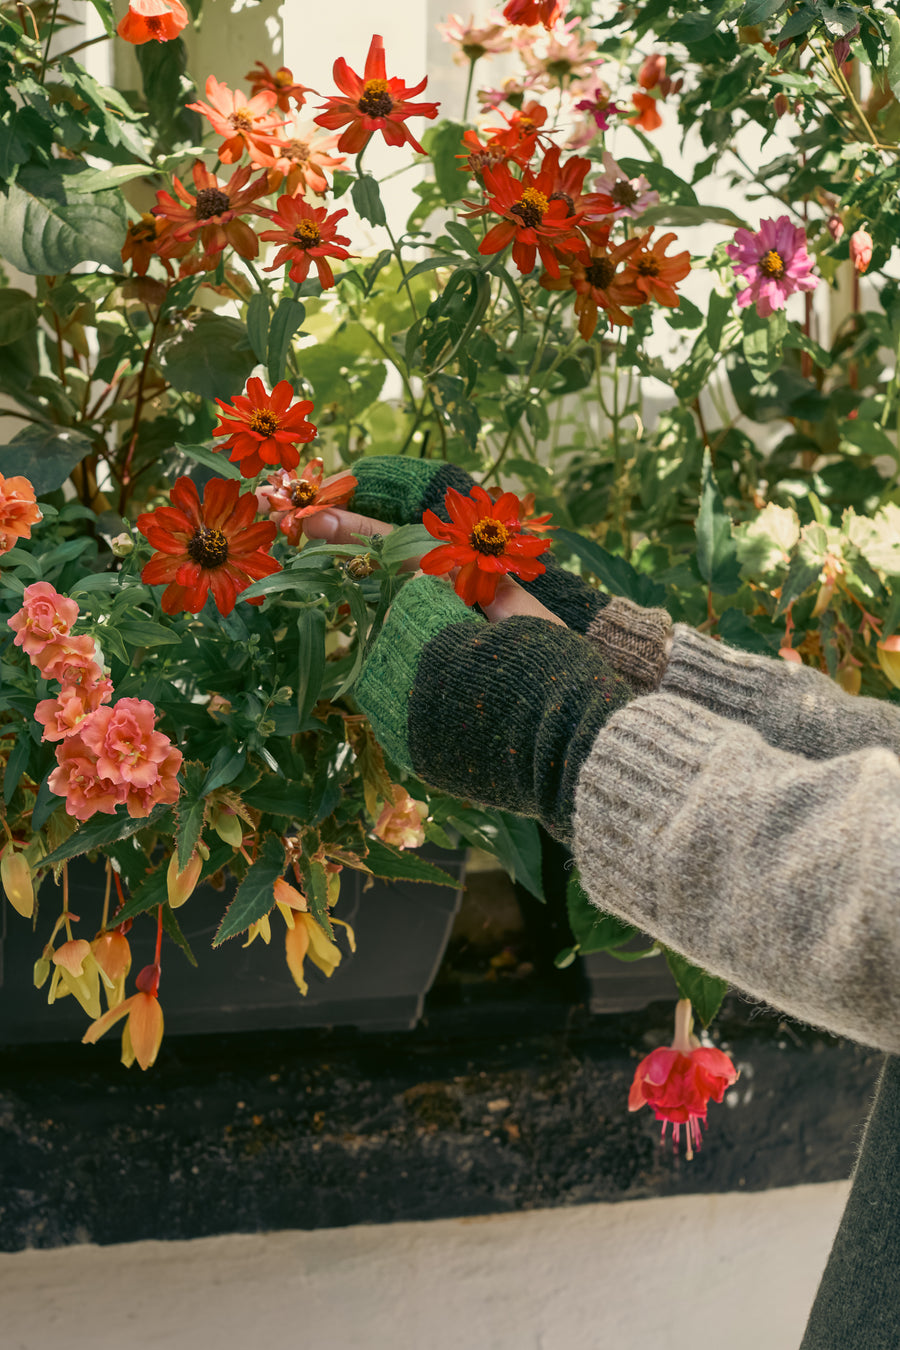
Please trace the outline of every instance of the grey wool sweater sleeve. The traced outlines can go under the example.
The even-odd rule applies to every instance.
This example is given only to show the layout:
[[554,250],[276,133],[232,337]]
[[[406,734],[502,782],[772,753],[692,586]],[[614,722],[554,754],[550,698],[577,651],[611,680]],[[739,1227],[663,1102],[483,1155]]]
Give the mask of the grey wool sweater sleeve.
[[[622,917],[745,992],[811,1024],[897,1054],[900,1049],[900,762],[892,750],[871,743],[875,725],[888,743],[900,745],[897,711],[887,704],[883,711],[896,720],[882,724],[874,700],[847,699],[854,706],[840,717],[830,704],[831,693],[796,678],[779,694],[786,741],[809,757],[768,744],[759,731],[670,692],[649,693],[617,712],[597,736],[577,781],[573,852],[586,890],[595,905]],[[815,728],[817,693],[833,756],[824,760]]]

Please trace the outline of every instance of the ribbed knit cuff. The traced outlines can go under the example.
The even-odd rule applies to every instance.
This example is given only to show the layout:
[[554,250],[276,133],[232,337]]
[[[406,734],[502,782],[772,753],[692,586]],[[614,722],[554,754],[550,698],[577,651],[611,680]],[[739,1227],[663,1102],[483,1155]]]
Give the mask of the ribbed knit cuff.
[[596,616],[588,628],[586,636],[598,645],[604,657],[614,669],[625,677],[638,693],[652,692],[658,688],[667,665],[669,644],[673,630],[671,618],[665,610],[658,608],[643,608],[623,597],[613,597]]
[[726,646],[684,624],[676,624],[670,656],[659,686],[660,691],[676,694],[731,720],[754,724],[759,706],[771,677],[772,659]]

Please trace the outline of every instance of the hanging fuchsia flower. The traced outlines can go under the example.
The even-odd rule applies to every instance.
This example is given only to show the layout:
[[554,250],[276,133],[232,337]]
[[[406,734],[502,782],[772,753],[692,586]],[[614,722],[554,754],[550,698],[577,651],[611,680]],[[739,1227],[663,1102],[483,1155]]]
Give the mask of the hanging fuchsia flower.
[[861,275],[867,271],[871,261],[874,244],[871,236],[865,229],[859,228],[851,236],[849,242],[849,252],[850,258],[857,273]]
[[807,251],[805,230],[800,226],[794,226],[788,215],[762,221],[757,234],[741,227],[735,234],[735,242],[727,246],[726,251],[732,262],[735,273],[748,284],[737,296],[738,306],[743,308],[755,302],[757,315],[768,318],[777,310],[784,308],[788,295],[798,291],[812,291],[818,285],[818,279],[811,274],[813,263]]

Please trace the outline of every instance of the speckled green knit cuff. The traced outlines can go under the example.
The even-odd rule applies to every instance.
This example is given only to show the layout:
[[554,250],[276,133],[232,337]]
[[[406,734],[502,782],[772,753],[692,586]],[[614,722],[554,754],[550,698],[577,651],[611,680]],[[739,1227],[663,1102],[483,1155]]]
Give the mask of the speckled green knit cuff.
[[609,602],[610,597],[591,586],[580,578],[562,568],[549,552],[540,556],[539,560],[545,565],[546,571],[530,583],[520,583],[531,594],[575,632],[585,634],[598,615]]
[[444,504],[447,489],[452,487],[467,496],[474,481],[464,470],[443,461],[427,460],[397,455],[393,456],[371,456],[357,461],[351,469],[358,482],[351,503],[353,511],[395,525],[420,523],[424,511],[431,508],[444,522],[449,519]]
[[370,720],[382,746],[401,769],[414,770],[409,743],[409,704],[425,645],[449,628],[451,646],[457,629],[462,628],[463,636],[470,625],[487,626],[456,594],[447,580],[422,575],[407,583],[390,609],[383,628],[366,658],[355,691],[357,701]]

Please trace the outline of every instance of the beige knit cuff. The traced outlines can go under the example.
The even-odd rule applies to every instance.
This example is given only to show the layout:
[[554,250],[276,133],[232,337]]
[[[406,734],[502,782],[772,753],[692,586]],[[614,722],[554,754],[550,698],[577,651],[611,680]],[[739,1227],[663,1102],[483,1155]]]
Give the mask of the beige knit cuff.
[[629,681],[638,693],[648,693],[656,690],[665,671],[671,646],[673,627],[669,614],[661,608],[643,608],[623,597],[615,597],[595,616],[585,635],[599,646],[606,660]]

